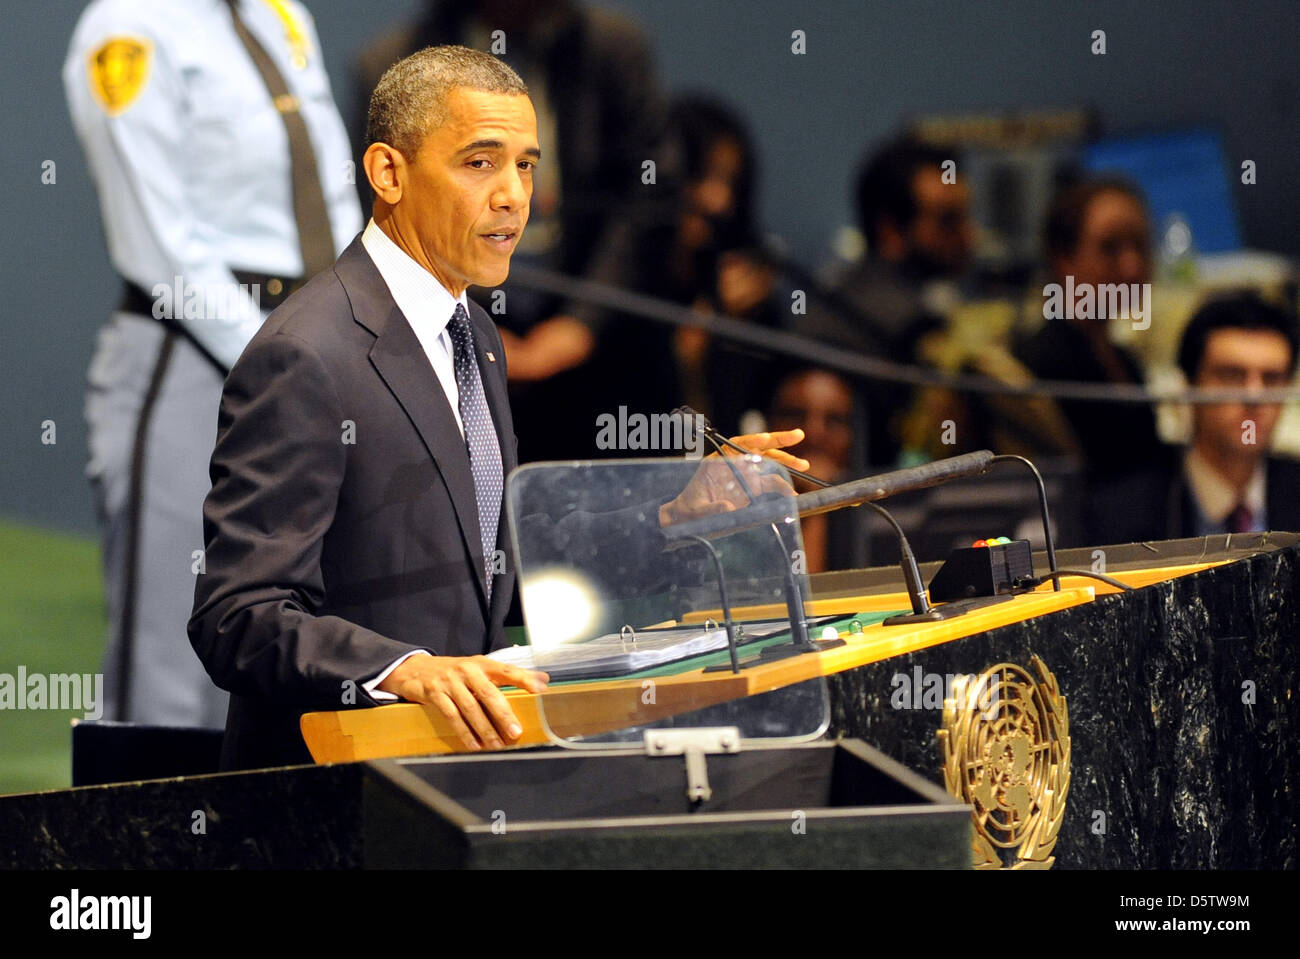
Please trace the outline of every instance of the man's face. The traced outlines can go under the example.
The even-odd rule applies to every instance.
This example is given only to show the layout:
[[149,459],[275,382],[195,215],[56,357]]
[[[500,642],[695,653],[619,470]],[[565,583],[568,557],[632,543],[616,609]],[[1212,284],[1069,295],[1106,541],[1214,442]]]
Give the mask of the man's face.
[[835,373],[817,370],[803,373],[786,380],[777,392],[769,418],[772,429],[804,428],[805,438],[799,447],[801,456],[809,461],[812,473],[827,479],[837,478],[848,468],[853,438],[853,395],[847,383]]
[[447,96],[447,121],[426,136],[414,157],[407,157],[407,176],[393,214],[399,231],[420,249],[426,266],[453,295],[459,295],[468,285],[497,286],[507,278],[511,256],[527,221],[533,188],[533,169],[540,156],[534,110],[529,97],[456,88]]
[[[1286,387],[1291,379],[1291,349],[1285,337],[1276,331],[1236,328],[1217,329],[1209,335],[1195,385],[1204,388],[1272,389]],[[1274,430],[1281,411],[1281,405],[1237,402],[1221,404],[1196,404],[1193,411],[1194,442],[1209,444],[1220,456],[1253,458],[1265,454],[1271,445]],[[1254,444],[1247,443],[1248,420],[1254,424]]]
[[958,276],[969,263],[973,242],[970,214],[970,191],[964,182],[944,183],[941,170],[927,168],[916,172],[912,179],[915,215],[907,231],[907,259],[925,275],[938,276]]
[[1150,232],[1143,207],[1132,197],[1117,191],[1104,191],[1093,197],[1085,212],[1076,248],[1072,254],[1058,258],[1056,269],[1061,278],[1072,274],[1076,285],[1129,284],[1150,282],[1152,266]]

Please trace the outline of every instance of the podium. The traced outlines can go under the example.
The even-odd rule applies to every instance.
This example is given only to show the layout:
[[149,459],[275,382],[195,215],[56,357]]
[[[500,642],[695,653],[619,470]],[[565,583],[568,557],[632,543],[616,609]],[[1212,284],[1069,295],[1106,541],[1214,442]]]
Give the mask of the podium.
[[967,806],[861,742],[842,740],[797,748],[753,747],[732,754],[709,757],[708,777],[714,796],[698,813],[686,798],[682,771],[640,750],[609,750],[598,755],[537,753],[374,761],[365,788],[364,843],[366,866],[382,868],[595,868],[603,869],[804,868],[969,868],[970,818]]
[[[882,621],[908,605],[895,568],[860,570],[795,581],[822,646],[760,660],[759,650],[794,645],[792,630],[752,631],[734,663],[729,644],[653,670],[556,683],[542,696],[510,691],[528,749],[465,757],[437,711],[410,704],[304,716],[304,735],[321,765],[82,788],[0,799],[0,867],[412,867],[769,865],[970,867],[1015,864],[1077,868],[1296,868],[1300,829],[1299,662],[1300,535],[1263,533],[1102,548],[1107,573],[1134,588],[1127,592],[1073,577],[942,622],[885,626]],[[590,635],[628,624],[641,639],[610,632],[609,654],[630,655],[670,628],[711,641],[726,628],[705,549],[661,584],[633,576],[661,548],[639,550],[623,518],[600,532],[586,523],[576,540],[592,582]],[[771,623],[786,606],[790,586],[768,527],[758,527],[721,554],[733,624]],[[609,484],[604,505],[573,498],[570,479],[554,475],[550,487],[575,514],[612,516],[630,498],[635,520],[656,497],[626,496],[627,482]],[[997,702],[979,698],[980,683],[1018,673],[1039,681]],[[1061,552],[1061,566],[1087,568],[1098,560],[1093,549]],[[995,732],[981,735],[959,720],[987,712]],[[557,520],[551,515],[537,527],[552,544]],[[1027,833],[1035,803],[1048,811]],[[683,474],[665,474],[664,490],[680,483]],[[956,782],[969,792],[959,800],[946,791]]]
[[[137,783],[0,799],[0,844],[11,840],[10,866],[275,867],[520,867],[665,868],[741,866],[888,868],[967,868],[972,824],[967,806],[862,742],[821,740],[831,716],[825,680],[815,666],[819,652],[845,643],[809,640],[802,612],[808,584],[789,561],[801,548],[790,485],[777,466],[760,459],[742,467],[754,487],[777,491],[772,521],[715,546],[690,544],[675,553],[662,532],[659,508],[696,481],[699,463],[662,461],[523,469],[513,474],[509,498],[526,611],[533,636],[583,637],[518,651],[552,673],[552,688],[528,702],[513,694],[532,741],[550,742],[552,748],[470,756],[414,757]],[[734,622],[728,611],[695,625],[682,616],[716,596],[747,609],[782,600],[799,615]],[[592,683],[583,676],[613,663],[635,675]],[[694,676],[699,657],[730,659],[730,667]],[[767,659],[776,668],[743,672],[740,656]],[[408,710],[369,710],[369,719],[432,714]],[[102,822],[93,840],[80,833],[87,815]],[[456,741],[445,727],[439,733],[444,751]],[[727,488],[729,472],[709,480]]]
[[[904,680],[978,672],[1003,661],[1026,664],[1037,654],[1049,665],[1069,703],[1072,773],[1068,801],[1054,852],[1058,868],[1181,869],[1293,869],[1300,865],[1300,608],[1300,536],[1291,532],[1230,535],[1104,548],[1108,572],[1122,580],[1142,571],[1207,564],[1203,570],[1100,597],[1092,602],[829,676],[832,710],[831,734],[860,738],[936,784],[943,781],[937,735],[942,713],[922,701],[899,709]],[[819,584],[825,594],[877,595],[891,588],[882,570],[832,575]],[[1062,551],[1061,567],[1089,567],[1094,549]]]

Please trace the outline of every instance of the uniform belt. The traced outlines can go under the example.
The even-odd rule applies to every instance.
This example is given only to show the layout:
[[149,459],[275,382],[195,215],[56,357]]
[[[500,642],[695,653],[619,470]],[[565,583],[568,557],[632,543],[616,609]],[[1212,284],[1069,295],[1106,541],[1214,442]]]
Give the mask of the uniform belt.
[[[188,328],[171,317],[154,317],[154,308],[157,298],[149,294],[141,287],[129,281],[124,281],[123,297],[118,309],[124,312],[157,319],[166,328],[190,342],[225,378],[229,371],[227,367],[216,359],[194,336]],[[239,284],[251,287],[256,286],[258,290],[258,303],[263,310],[273,310],[283,303],[302,283],[302,279],[257,273],[236,269],[231,271]]]
[[263,274],[237,269],[231,269],[239,285],[258,286],[260,293],[260,304],[263,310],[275,310],[295,291],[305,282],[305,278]]

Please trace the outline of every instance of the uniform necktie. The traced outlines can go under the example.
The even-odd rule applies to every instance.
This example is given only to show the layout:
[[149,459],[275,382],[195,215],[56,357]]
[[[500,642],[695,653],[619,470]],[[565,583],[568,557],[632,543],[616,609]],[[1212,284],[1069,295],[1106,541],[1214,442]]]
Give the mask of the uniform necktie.
[[503,470],[498,440],[487,403],[475,354],[472,328],[465,307],[458,303],[448,329],[454,346],[454,364],[461,416],[474,484],[484,559],[484,575],[487,594],[491,597],[493,564],[503,489]]
[[235,31],[246,48],[269,92],[287,133],[290,152],[293,207],[303,265],[303,280],[331,266],[335,258],[332,233],[314,151],[297,97],[290,93],[283,76],[265,49],[243,22],[238,11],[238,0],[229,0]]

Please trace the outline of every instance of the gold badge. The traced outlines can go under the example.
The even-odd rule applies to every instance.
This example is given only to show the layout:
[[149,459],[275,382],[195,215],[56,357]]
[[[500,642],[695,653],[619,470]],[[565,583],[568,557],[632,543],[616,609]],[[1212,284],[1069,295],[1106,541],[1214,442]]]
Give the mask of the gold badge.
[[[999,663],[977,677],[958,677],[952,688],[952,699],[944,699],[944,728],[938,733],[943,748],[945,785],[950,793],[973,806],[974,835],[973,849],[975,869],[1047,869],[1055,860],[1051,855],[1063,820],[1070,779],[1070,746],[1067,705],[1054,676],[1036,655],[1031,662],[1041,677],[1037,680],[1015,664]],[[1002,850],[1013,850],[1005,862]]]
[[116,37],[107,41],[94,51],[89,58],[89,76],[92,91],[109,115],[116,116],[125,111],[145,87],[149,76],[152,46],[148,39],[141,37]]

